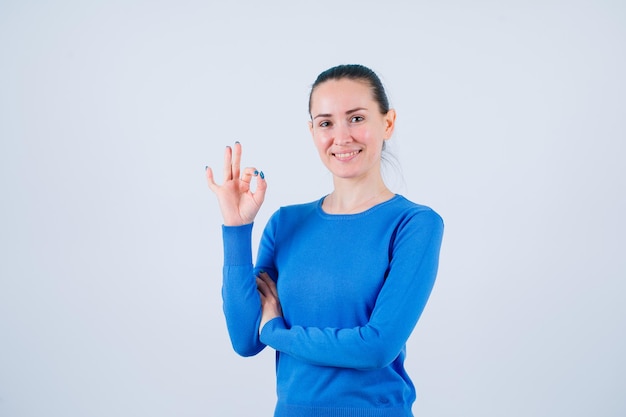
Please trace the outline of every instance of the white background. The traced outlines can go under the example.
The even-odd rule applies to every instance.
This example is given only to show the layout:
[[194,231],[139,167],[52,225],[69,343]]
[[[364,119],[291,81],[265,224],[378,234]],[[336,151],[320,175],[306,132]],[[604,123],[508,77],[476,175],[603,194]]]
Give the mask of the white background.
[[308,88],[320,71],[339,63],[363,63],[380,73],[399,116],[392,148],[402,170],[391,170],[391,187],[414,201],[434,207],[447,222],[439,276],[431,300],[409,343],[407,366],[419,392],[414,411],[419,416],[626,416],[626,309],[622,300],[626,294],[626,168],[626,5],[621,1],[272,1],[50,1],[0,0],[0,416],[271,416],[275,400],[273,353],[269,348],[256,358],[240,358],[230,349],[221,309],[221,217],[215,199],[205,186],[204,165],[212,165],[220,178],[223,148],[238,139],[244,145],[244,163],[264,170],[270,189],[255,229],[256,240],[269,215],[281,205],[314,200],[331,190],[331,178],[319,161],[307,129]]

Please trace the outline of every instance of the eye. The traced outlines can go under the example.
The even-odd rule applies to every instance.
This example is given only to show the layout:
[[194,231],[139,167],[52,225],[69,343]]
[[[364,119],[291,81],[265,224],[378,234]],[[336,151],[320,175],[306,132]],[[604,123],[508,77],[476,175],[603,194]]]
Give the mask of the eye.
[[330,122],[328,121],[324,121],[320,122],[319,126],[323,128],[328,127],[330,126]]
[[364,120],[364,117],[360,116],[354,116],[349,120],[353,123],[356,123],[360,122]]

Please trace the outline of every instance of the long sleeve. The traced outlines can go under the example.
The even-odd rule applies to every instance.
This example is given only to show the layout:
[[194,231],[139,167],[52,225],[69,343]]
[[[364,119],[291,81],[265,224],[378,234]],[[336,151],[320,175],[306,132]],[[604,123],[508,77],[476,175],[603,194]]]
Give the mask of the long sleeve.
[[229,334],[234,350],[242,356],[251,356],[260,352],[266,346],[259,340],[258,331],[261,315],[261,306],[256,284],[256,276],[254,272],[252,262],[251,236],[253,224],[239,226],[222,226],[224,250],[223,281],[222,291],[223,307]]
[[[443,223],[438,214],[429,209],[421,209],[404,218],[396,225],[389,248],[388,273],[378,294],[368,322],[362,325],[349,327],[328,327],[302,326],[294,322],[290,327],[285,319],[277,318],[267,323],[262,330],[260,341],[279,351],[311,364],[316,365],[362,369],[374,369],[387,366],[401,353],[424,308],[433,287],[438,267],[439,254],[443,232]],[[356,237],[364,231],[356,231]]]

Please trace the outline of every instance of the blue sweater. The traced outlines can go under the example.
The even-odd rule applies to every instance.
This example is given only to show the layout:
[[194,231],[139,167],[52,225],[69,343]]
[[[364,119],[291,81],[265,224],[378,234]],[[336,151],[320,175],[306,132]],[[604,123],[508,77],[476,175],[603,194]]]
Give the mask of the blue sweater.
[[[399,194],[362,213],[347,215],[326,214],[321,207],[323,200],[280,208],[270,219],[261,238],[256,266],[252,265],[251,224],[242,226],[223,226],[224,254],[223,285],[222,293],[228,330],[235,352],[250,357],[269,345],[276,350],[277,391],[278,399],[274,417],[296,416],[301,417],[401,417],[412,416],[411,407],[415,399],[415,389],[404,368],[405,345],[423,310],[435,281],[444,223],[433,209],[410,202]],[[263,269],[276,281],[284,317],[271,320],[264,327],[259,338],[260,300],[256,287],[255,275]]]

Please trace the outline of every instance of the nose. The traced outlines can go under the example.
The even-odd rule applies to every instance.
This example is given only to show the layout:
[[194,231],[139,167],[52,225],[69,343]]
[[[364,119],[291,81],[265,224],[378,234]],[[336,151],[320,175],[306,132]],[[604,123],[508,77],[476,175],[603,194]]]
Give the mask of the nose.
[[352,139],[350,128],[345,123],[340,123],[335,126],[334,144],[340,146],[352,142],[353,138]]

